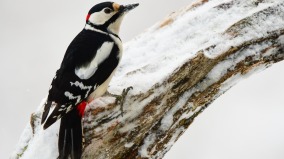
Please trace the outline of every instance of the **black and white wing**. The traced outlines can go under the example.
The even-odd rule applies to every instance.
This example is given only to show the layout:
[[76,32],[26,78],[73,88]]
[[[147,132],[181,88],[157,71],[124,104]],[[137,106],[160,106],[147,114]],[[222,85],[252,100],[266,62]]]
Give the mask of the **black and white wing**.
[[[42,123],[44,123],[44,129],[48,128],[51,125],[74,108],[83,101],[105,81],[106,81],[113,71],[117,66],[119,62],[119,49],[113,40],[109,35],[98,32],[83,30],[76,37],[71,43],[68,48],[66,52],[60,68],[57,72],[52,82],[47,101],[44,107],[44,111],[42,117]],[[54,106],[53,110],[49,116],[50,109]]]

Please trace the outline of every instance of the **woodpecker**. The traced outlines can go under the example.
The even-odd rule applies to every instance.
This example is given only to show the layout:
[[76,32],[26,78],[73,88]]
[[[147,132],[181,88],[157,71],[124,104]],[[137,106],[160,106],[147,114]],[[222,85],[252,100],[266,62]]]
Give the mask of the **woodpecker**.
[[112,2],[104,2],[96,5],[91,8],[86,17],[86,23],[83,29],[73,40],[68,47],[66,51],[61,65],[52,81],[47,99],[45,103],[41,122],[43,125],[43,129],[46,129],[58,120],[61,119],[58,143],[59,159],[65,159],[69,158],[74,159],[80,159],[82,152],[82,131],[81,120],[84,114],[85,107],[89,102],[105,93],[112,77],[121,59],[122,53],[122,42],[118,35],[119,33],[121,23],[125,14],[139,5],[139,4],[122,5]]

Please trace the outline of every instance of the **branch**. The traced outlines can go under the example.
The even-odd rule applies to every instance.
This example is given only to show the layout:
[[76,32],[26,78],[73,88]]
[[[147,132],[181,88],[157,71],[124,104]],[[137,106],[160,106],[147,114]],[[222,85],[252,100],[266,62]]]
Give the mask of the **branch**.
[[[206,0],[201,0],[169,16],[161,22],[155,25],[126,45],[122,62],[109,88],[110,93],[120,94],[124,88],[132,86],[133,90],[129,92],[123,104],[125,113],[122,117],[120,106],[115,103],[115,98],[107,95],[93,101],[87,108],[84,119],[85,148],[82,159],[105,159],[162,158],[180,136],[188,128],[195,118],[217,98],[239,81],[254,73],[265,69],[275,63],[284,59],[284,2],[280,0],[255,0],[251,1],[233,0],[210,1]],[[22,137],[21,141],[25,140],[25,144],[18,147],[15,154],[20,154],[19,158],[35,148],[30,145],[36,145],[36,136],[40,136],[39,124],[41,110],[39,109],[32,118],[33,130],[30,125],[25,132],[36,135],[26,135],[26,138]],[[57,129],[52,128],[51,136],[56,139]],[[49,144],[54,147],[58,145]]]
[[[119,72],[111,86],[109,90],[115,90],[117,86],[133,86],[134,90],[127,98],[124,104],[125,110],[124,118],[119,116],[119,107],[113,103],[110,97],[104,97],[92,103],[85,119],[86,147],[82,158],[94,158],[98,159],[109,158],[115,159],[120,158],[162,158],[172,145],[202,111],[219,96],[240,80],[257,71],[265,69],[274,63],[283,60],[284,29],[283,20],[283,2],[275,2],[268,4],[263,4],[259,1],[250,2],[238,1],[232,1],[225,3],[208,2],[203,0],[188,7],[170,16],[162,22],[154,26],[127,45],[125,52],[126,59],[124,60]],[[143,61],[143,66],[138,62],[136,67],[127,62],[141,57],[139,61]],[[227,19],[229,13],[241,16],[237,18]],[[235,13],[242,9],[246,13]],[[144,58],[138,54],[143,54]],[[128,81],[123,83],[118,81]],[[130,81],[139,81],[138,83]],[[150,59],[158,57],[154,60]]]

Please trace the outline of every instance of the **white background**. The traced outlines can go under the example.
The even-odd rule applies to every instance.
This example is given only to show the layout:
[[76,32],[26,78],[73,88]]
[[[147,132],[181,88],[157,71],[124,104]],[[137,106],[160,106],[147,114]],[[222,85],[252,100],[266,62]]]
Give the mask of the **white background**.
[[[0,158],[4,159],[9,157],[15,146],[25,125],[29,122],[29,115],[37,108],[42,98],[46,97],[51,80],[59,66],[66,49],[71,41],[84,26],[86,13],[93,5],[102,1],[77,1],[63,0],[59,1],[53,0],[46,1],[30,0],[21,1],[7,0],[0,0],[0,7],[0,79],[0,97],[1,101],[0,112]],[[284,81],[284,63],[282,62],[238,84],[217,100],[198,117],[188,130],[179,140],[165,158],[170,159],[266,159],[284,159],[284,153]],[[168,14],[191,2],[193,0],[157,0],[153,1],[141,0],[117,0],[116,2],[124,4],[139,2],[140,6],[126,17],[121,28],[121,37],[124,42],[129,40]]]

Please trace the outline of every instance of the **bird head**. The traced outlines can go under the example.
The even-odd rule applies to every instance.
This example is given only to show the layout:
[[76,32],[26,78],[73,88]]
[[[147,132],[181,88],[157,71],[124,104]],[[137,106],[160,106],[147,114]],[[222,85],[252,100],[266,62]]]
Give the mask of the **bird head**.
[[131,10],[137,7],[139,4],[120,5],[114,2],[104,2],[96,5],[91,8],[87,15],[86,20],[86,25],[90,25],[96,29],[117,34],[119,33],[120,26],[124,16],[127,13]]

